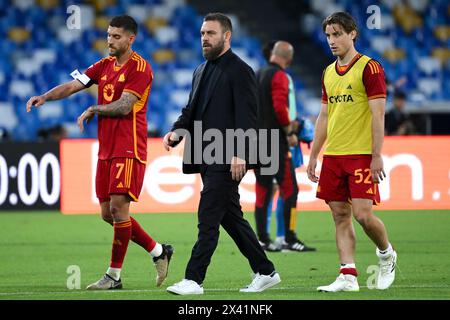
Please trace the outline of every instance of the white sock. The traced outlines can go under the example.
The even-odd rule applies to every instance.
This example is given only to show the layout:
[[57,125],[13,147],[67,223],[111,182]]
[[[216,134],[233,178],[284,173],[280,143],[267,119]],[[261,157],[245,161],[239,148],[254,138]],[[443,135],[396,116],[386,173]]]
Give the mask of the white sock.
[[356,267],[355,263],[352,263],[348,264],[342,264],[340,265],[340,269],[347,268],[356,269]]
[[113,268],[109,267],[106,273],[115,280],[118,281],[120,278],[121,268]]
[[382,250],[381,251],[378,247],[379,253],[380,258],[384,259],[388,258],[392,255],[393,251],[393,249],[390,243],[389,244],[387,248],[388,249]]
[[280,243],[284,243],[285,241],[285,236],[277,236],[276,238],[276,242]]
[[150,251],[150,255],[153,257],[157,257],[161,255],[163,251],[162,245],[158,243],[156,243],[155,247]]

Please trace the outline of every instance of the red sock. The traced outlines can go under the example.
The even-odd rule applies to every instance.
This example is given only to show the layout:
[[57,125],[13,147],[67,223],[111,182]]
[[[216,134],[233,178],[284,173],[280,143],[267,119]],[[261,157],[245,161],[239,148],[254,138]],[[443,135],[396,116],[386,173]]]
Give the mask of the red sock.
[[114,238],[112,248],[112,254],[110,266],[112,268],[121,268],[124,260],[128,245],[131,235],[132,225],[129,219],[128,221],[116,222],[114,224]]
[[341,268],[340,271],[341,274],[348,275],[352,275],[356,277],[358,276],[357,269],[355,268]]
[[130,217],[131,222],[132,226],[132,231],[131,240],[136,243],[142,247],[148,252],[150,252],[155,246],[157,242],[148,235],[148,234],[140,225],[134,218]]

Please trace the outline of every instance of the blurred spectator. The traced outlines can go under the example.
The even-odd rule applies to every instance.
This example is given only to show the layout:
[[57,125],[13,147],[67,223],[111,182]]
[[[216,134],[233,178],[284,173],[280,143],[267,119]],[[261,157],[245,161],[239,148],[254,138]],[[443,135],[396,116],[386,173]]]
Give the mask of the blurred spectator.
[[406,94],[401,91],[396,91],[394,94],[393,105],[392,109],[386,113],[385,118],[385,135],[406,135],[413,134],[415,130],[413,123],[408,115],[405,111],[406,99]]
[[67,137],[67,130],[60,124],[58,124],[53,127],[40,129],[38,132],[38,139],[41,141],[59,141]]
[[9,141],[10,137],[8,132],[5,128],[1,127],[0,128],[0,142],[4,142]]
[[149,127],[148,131],[148,135],[147,133],[148,138],[157,138],[162,136],[161,132],[159,130],[155,128],[151,129]]
[[272,53],[273,48],[276,42],[276,40],[270,40],[263,45],[262,49],[262,53],[267,63],[270,63],[270,57]]

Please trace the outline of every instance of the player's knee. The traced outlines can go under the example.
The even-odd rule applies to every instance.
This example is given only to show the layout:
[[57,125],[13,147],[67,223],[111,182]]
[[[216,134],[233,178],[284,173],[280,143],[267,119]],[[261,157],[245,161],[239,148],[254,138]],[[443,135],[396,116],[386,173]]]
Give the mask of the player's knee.
[[104,221],[112,225],[113,223],[113,218],[111,214],[110,207],[110,201],[101,203],[101,216]]
[[111,197],[110,208],[111,216],[115,222],[118,221],[128,220],[129,218],[129,202],[127,198],[120,196],[113,196]]
[[121,221],[122,211],[123,211],[120,205],[115,204],[111,203],[110,210],[113,221]]
[[369,225],[370,221],[372,218],[372,216],[370,212],[365,211],[361,211],[359,212],[355,212],[354,214],[355,218],[360,225],[364,227],[368,225]]
[[342,210],[336,209],[338,210],[333,210],[333,218],[335,222],[335,224],[351,223],[351,210],[350,212],[347,210]]
[[113,225],[113,218],[111,214],[107,215],[102,215],[102,219],[106,222],[111,225]]
[[110,209],[111,215],[114,219],[115,218],[120,215],[121,210],[121,206],[116,204],[111,203]]
[[347,215],[336,215],[333,217],[336,225],[345,224],[347,224],[351,223],[351,217]]

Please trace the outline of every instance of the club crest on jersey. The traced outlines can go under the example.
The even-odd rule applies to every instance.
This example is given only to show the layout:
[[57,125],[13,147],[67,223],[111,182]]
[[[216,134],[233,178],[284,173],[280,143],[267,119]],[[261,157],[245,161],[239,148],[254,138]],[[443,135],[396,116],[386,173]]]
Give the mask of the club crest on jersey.
[[103,97],[107,102],[111,102],[113,98],[114,94],[114,86],[111,84],[107,84],[103,89]]
[[354,101],[351,94],[345,94],[341,95],[331,96],[328,98],[328,100],[330,104],[334,103],[343,102],[354,102]]

